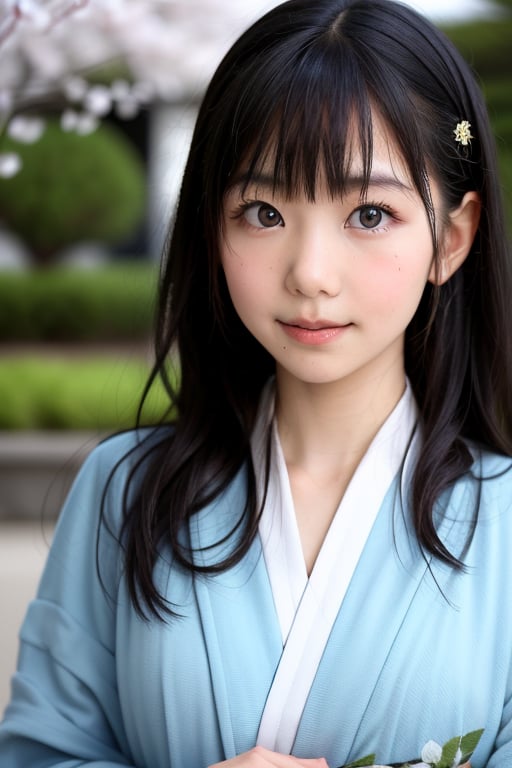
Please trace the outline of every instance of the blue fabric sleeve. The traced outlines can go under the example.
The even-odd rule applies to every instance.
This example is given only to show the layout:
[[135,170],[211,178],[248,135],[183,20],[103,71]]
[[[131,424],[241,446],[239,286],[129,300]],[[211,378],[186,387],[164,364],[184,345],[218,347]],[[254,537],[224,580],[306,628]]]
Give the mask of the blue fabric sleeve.
[[[17,670],[12,681],[12,696],[0,727],[0,765],[4,768],[74,768],[78,766],[93,766],[97,768],[116,768],[134,765],[130,756],[117,689],[116,647],[116,629],[117,593],[120,570],[119,546],[115,537],[102,526],[101,537],[97,537],[103,490],[114,464],[134,445],[134,438],[127,434],[111,439],[94,450],[81,469],[61,513],[37,595],[30,605],[20,632],[20,644]],[[110,525],[119,527],[123,469],[116,473],[110,486],[105,509]],[[97,545],[99,558],[101,579],[96,566]]]
[[[498,676],[503,676],[506,691],[502,707],[500,727],[492,747],[492,753],[486,764],[486,768],[505,768],[512,765],[512,646],[510,641],[512,620],[511,611],[511,598],[512,570],[510,552],[510,543],[512,539],[512,472],[509,458],[487,456],[487,463],[482,466],[481,473],[483,477],[495,476],[496,480],[484,482],[482,486],[483,493],[482,498],[483,513],[480,517],[480,525],[496,528],[497,532],[494,547],[494,559],[489,555],[488,560],[492,563],[491,571],[497,574],[495,590],[501,610],[496,610],[494,626],[489,626],[489,636],[494,638],[494,657]],[[500,646],[503,650],[503,663],[497,664],[497,650]],[[478,747],[474,757],[479,755]],[[474,693],[478,697],[478,689]],[[485,742],[485,734],[481,742]],[[498,571],[498,562],[501,567]]]
[[[502,712],[501,726],[493,747],[492,755],[486,765],[486,768],[504,768],[507,766],[512,766],[512,670],[509,670],[508,677],[508,684],[507,688],[509,696],[508,700],[504,704]],[[476,755],[479,755],[477,750]]]

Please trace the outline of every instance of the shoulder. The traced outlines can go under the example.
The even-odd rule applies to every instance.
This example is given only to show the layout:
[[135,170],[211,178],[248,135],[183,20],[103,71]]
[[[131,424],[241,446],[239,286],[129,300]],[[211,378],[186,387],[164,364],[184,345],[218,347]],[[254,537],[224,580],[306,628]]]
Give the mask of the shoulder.
[[82,521],[84,525],[92,523],[91,517],[99,518],[103,512],[106,516],[106,520],[117,529],[121,520],[124,499],[126,493],[135,492],[139,478],[143,475],[145,466],[155,448],[170,437],[171,427],[160,427],[128,431],[112,435],[101,442],[88,454],[75,478],[61,512],[60,519]]
[[439,535],[449,550],[458,556],[464,551],[469,540],[484,551],[496,551],[506,545],[512,540],[512,459],[475,446],[470,446],[473,462],[466,473],[460,477],[441,495],[436,506],[435,519]]
[[110,435],[95,446],[85,461],[83,467],[88,471],[93,467],[101,468],[105,471],[109,471],[126,461],[129,466],[141,458],[172,435],[172,426],[164,426],[160,427],[135,429]]
[[128,474],[139,467],[143,466],[157,447],[169,439],[172,434],[172,427],[166,426],[164,427],[137,429],[115,434],[101,441],[89,454],[83,464],[77,476],[78,481],[86,481],[90,479],[107,481],[111,476],[114,482],[117,474],[119,481],[125,481]]
[[469,448],[473,457],[472,472],[477,475],[482,475],[482,477],[496,478],[506,475],[512,467],[512,457],[501,454],[470,444]]
[[473,461],[467,471],[455,481],[445,497],[451,507],[467,507],[471,500],[478,506],[482,504],[500,503],[507,508],[512,506],[512,457],[501,455],[480,447],[469,444],[469,446]]
[[472,449],[474,461],[467,474],[456,483],[451,497],[448,517],[454,525],[454,530],[460,527],[468,532],[471,530],[475,545],[479,544],[496,554],[505,546],[507,561],[512,534],[512,458],[483,449]]
[[473,450],[474,461],[470,471],[470,477],[477,490],[480,503],[483,512],[486,508],[496,511],[508,511],[512,509],[512,457],[501,455],[485,450]]
[[[120,562],[121,549],[119,545],[125,510],[127,494],[136,490],[139,471],[143,473],[145,457],[149,455],[153,446],[157,445],[170,434],[168,427],[159,429],[137,430],[117,434],[101,442],[88,455],[77,474],[60,511],[46,568],[44,584],[50,595],[59,592],[54,585],[63,579],[62,572],[74,574],[73,579],[81,580],[76,574],[88,574],[94,561],[102,562],[102,580],[108,584],[118,582],[117,569]],[[92,587],[95,578],[90,575],[87,593],[101,592],[100,586]]]

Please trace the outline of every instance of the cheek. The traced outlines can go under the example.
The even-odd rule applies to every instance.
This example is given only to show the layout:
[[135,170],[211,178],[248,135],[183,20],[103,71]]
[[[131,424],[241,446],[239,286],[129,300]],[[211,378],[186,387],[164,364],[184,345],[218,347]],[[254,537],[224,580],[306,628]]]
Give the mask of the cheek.
[[254,268],[254,262],[246,256],[242,257],[231,251],[222,253],[221,261],[230,296],[234,306],[241,318],[244,319],[245,314],[260,303],[262,297],[265,293],[265,285],[263,284],[261,272]]
[[366,298],[373,308],[384,315],[410,315],[414,314],[423,293],[428,277],[429,267],[426,259],[416,263],[398,255],[390,257],[379,263],[374,263],[364,276],[364,289]]
[[235,307],[240,315],[240,309],[246,306],[251,300],[250,282],[245,274],[228,268],[225,272],[226,280],[231,299]]
[[221,262],[230,290],[241,292],[253,292],[259,294],[263,291],[269,291],[277,273],[276,266],[276,259],[274,251],[270,246],[260,242],[256,243],[243,240],[241,244],[237,243],[237,238],[230,238],[229,244],[224,244],[221,249]]

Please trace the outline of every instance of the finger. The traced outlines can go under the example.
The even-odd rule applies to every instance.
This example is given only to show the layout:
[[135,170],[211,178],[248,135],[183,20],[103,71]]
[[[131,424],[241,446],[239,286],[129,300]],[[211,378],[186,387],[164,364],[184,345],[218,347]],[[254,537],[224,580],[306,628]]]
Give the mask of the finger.
[[324,758],[314,759],[300,759],[295,757],[274,752],[258,746],[249,751],[230,760],[219,763],[209,766],[209,768],[328,768],[328,765]]

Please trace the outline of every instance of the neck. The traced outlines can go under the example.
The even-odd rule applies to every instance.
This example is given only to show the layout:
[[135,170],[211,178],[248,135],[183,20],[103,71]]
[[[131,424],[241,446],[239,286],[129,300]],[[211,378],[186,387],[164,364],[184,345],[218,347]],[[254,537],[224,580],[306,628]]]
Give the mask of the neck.
[[302,466],[318,477],[327,479],[343,470],[346,475],[351,476],[379,429],[386,420],[402,396],[405,388],[405,372],[395,370],[371,379],[362,380],[358,377],[328,384],[313,384],[300,381],[290,376],[284,371],[278,370],[276,378],[276,406],[277,424],[285,458],[288,466]]

